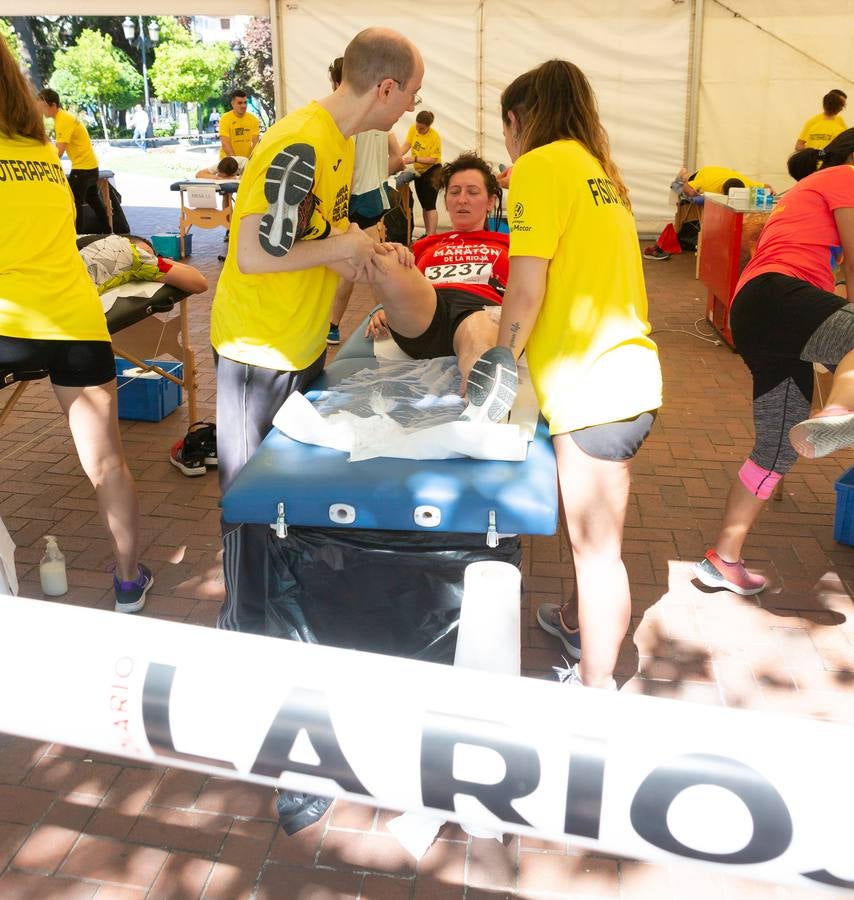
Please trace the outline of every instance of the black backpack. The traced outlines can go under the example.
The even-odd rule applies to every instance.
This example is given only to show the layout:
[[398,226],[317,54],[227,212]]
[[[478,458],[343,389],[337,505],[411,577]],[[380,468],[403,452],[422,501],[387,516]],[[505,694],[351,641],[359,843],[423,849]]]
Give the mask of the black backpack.
[[386,185],[386,190],[390,205],[390,209],[385,214],[382,220],[385,229],[386,241],[409,245],[412,239],[413,225],[413,215],[414,201],[410,190],[409,202],[410,206],[409,215],[409,229],[407,234],[406,218],[402,196],[398,190]]

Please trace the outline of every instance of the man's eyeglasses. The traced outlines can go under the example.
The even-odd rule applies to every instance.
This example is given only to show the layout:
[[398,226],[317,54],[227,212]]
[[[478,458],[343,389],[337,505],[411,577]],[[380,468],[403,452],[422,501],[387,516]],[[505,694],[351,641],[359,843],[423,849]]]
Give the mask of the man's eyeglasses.
[[[413,92],[412,97],[412,102],[413,106],[417,106],[421,104],[422,100],[419,94]],[[402,92],[406,92],[404,86],[399,80],[392,78],[395,83]],[[376,85],[380,87],[381,82]]]

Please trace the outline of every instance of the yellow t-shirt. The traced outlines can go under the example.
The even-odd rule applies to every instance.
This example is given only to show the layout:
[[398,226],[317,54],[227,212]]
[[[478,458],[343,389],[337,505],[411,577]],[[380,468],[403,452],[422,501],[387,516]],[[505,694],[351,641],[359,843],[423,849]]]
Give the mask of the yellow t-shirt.
[[731,179],[738,179],[742,181],[745,187],[762,187],[764,183],[753,180],[734,170],[723,167],[708,166],[698,169],[694,178],[687,182],[690,186],[703,193],[721,193],[724,184]]
[[420,174],[437,164],[441,164],[441,139],[438,133],[430,127],[423,136],[417,132],[416,126],[412,125],[407,134],[406,141],[411,147],[410,152],[411,156],[423,156],[435,158],[435,163],[423,164],[419,162],[414,164],[415,171]]
[[[240,118],[232,110],[222,115],[219,125],[219,136],[230,139],[233,150],[233,155],[238,156],[249,157],[252,150],[252,139],[260,134],[260,120],[251,113],[247,112]],[[220,154],[220,160],[229,154],[222,148]]]
[[560,140],[523,154],[514,165],[509,194],[511,271],[513,257],[528,256],[549,260],[545,298],[525,349],[531,378],[552,435],[585,427],[626,419],[660,407],[662,382],[656,344],[651,340],[641,256],[634,219],[598,161],[576,140]]
[[[315,101],[275,123],[268,131],[244,170],[232,219],[228,254],[220,277],[211,312],[211,342],[218,353],[237,362],[284,371],[304,370],[325,350],[332,302],[339,277],[324,265],[292,272],[245,274],[238,268],[237,255],[242,217],[267,213],[268,202],[265,196],[265,179],[271,162],[278,152],[295,143],[307,143],[316,149],[316,165],[313,192],[318,199],[317,214],[337,229],[346,230],[348,226],[347,214],[354,159],[354,141],[343,136],[328,112]],[[315,237],[322,237],[322,229],[316,229]]]
[[84,125],[70,113],[63,109],[58,109],[55,118],[55,136],[56,142],[66,144],[66,153],[71,163],[72,169],[98,169],[98,162],[89,135]]
[[807,148],[823,149],[836,137],[848,128],[841,116],[837,115],[829,119],[822,113],[809,119],[804,125],[799,135],[798,140],[804,141]]
[[0,336],[30,339],[110,341],[105,318],[96,289],[77,250],[74,221],[75,213],[73,198],[54,146],[26,138],[9,139],[0,135],[0,207],[4,211],[0,219]]

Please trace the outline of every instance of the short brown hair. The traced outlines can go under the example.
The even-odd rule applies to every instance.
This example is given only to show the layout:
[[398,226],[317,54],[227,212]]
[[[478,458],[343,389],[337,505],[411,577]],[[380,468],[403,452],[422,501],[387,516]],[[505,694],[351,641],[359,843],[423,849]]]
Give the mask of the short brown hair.
[[426,110],[421,110],[416,116],[416,123],[423,125],[429,128],[432,124],[435,118],[434,114],[430,111]]
[[343,76],[343,57],[336,57],[328,68],[328,73],[331,80],[336,86],[341,84]]
[[502,190],[498,183],[497,178],[490,164],[473,152],[464,152],[452,161],[444,164],[441,170],[441,186],[443,190],[447,190],[451,178],[459,172],[477,170],[482,174],[486,190],[489,196],[498,197],[502,195]]
[[838,115],[846,106],[847,95],[839,89],[834,89],[823,96],[823,106],[824,112],[828,115]]
[[397,82],[401,89],[410,81],[415,69],[415,56],[412,45],[401,35],[388,29],[376,28],[368,28],[356,35],[347,46],[343,57],[342,82],[346,81],[358,95],[362,95],[385,79],[390,78]]
[[39,94],[40,99],[44,101],[48,105],[54,105],[58,107],[61,106],[60,98],[57,91],[47,88],[40,91]]
[[42,114],[36,103],[36,99],[32,86],[24,76],[2,37],[0,37],[0,132],[10,138],[22,136],[46,143],[47,139]]
[[219,174],[228,176],[233,175],[238,171],[239,167],[237,160],[231,156],[225,156],[217,163],[217,170]]

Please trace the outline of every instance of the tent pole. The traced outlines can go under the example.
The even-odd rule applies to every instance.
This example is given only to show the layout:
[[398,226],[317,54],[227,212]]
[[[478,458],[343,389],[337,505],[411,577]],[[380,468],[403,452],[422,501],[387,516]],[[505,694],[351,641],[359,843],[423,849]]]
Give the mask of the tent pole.
[[278,10],[279,0],[269,0],[269,14],[271,30],[273,70],[274,105],[276,118],[282,118],[286,113],[286,96],[284,91],[285,77],[285,63],[283,49],[283,44],[279,30],[279,19]]
[[693,7],[691,45],[690,78],[688,101],[688,123],[686,139],[686,160],[685,164],[689,171],[695,171],[697,166],[698,121],[699,117],[700,83],[704,17],[704,0],[694,0]]
[[485,76],[484,53],[484,32],[485,10],[485,0],[479,0],[478,9],[477,55],[478,59],[477,82],[477,144],[476,151],[482,158],[485,151],[485,89],[484,80]]

